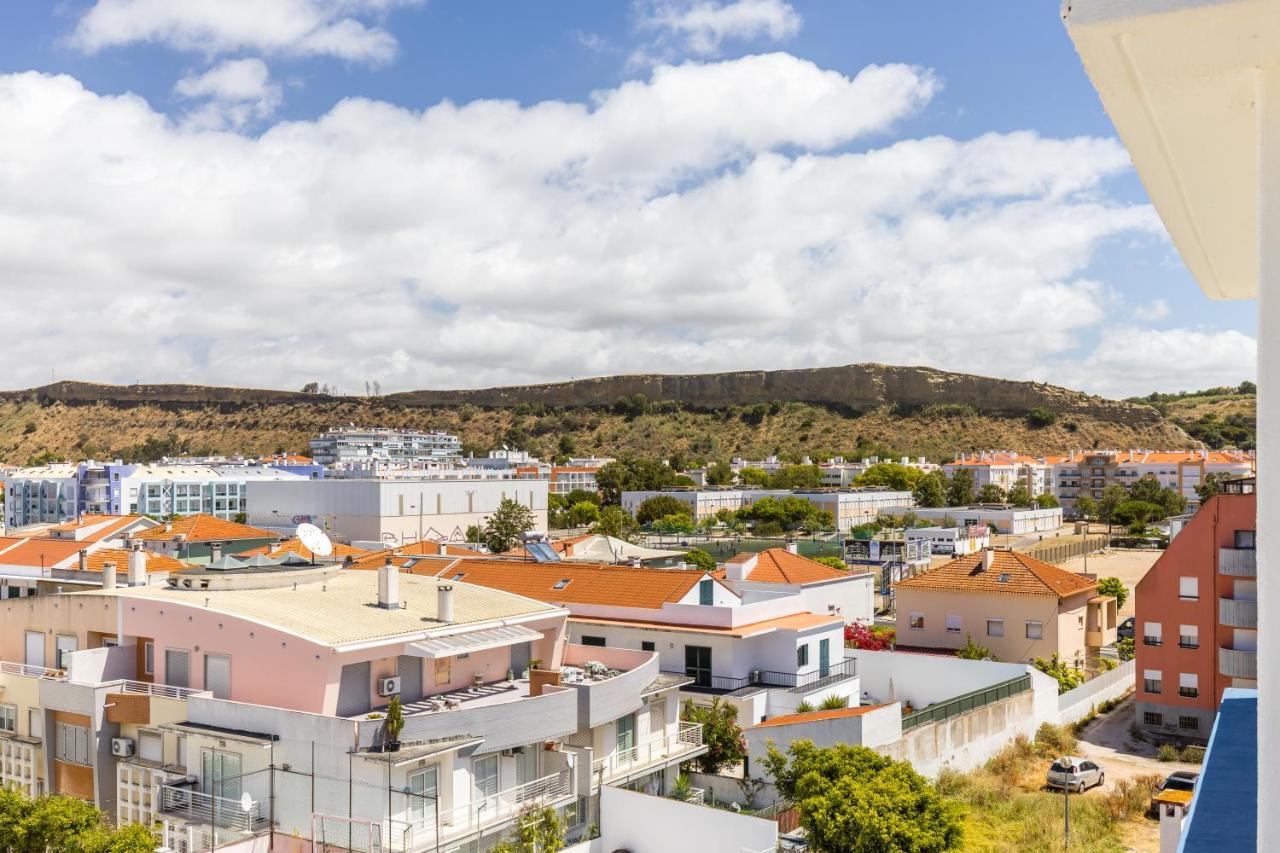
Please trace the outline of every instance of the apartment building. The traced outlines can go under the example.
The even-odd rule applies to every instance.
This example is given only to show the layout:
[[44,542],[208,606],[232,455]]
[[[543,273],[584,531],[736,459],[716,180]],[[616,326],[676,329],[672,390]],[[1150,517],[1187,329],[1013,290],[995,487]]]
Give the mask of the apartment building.
[[897,464],[927,472],[939,470],[940,466],[930,462],[924,457],[902,457],[894,459],[875,457],[865,457],[860,460],[847,460],[843,457],[837,456],[819,464],[821,475],[821,483],[823,487],[843,488],[853,486],[857,478],[874,465],[885,463]]
[[1257,628],[1256,500],[1251,479],[1228,484],[1229,492],[1212,497],[1185,525],[1135,589],[1137,684],[1134,721],[1145,730],[1168,737],[1206,739],[1226,688],[1257,686]]
[[461,440],[455,435],[435,430],[424,432],[416,430],[346,426],[334,428],[309,441],[312,459],[322,465],[335,465],[379,460],[393,462],[429,461],[456,461],[462,458]]
[[[634,516],[644,501],[660,495],[666,495],[688,504],[694,521],[700,521],[713,517],[721,510],[735,512],[741,509],[750,502],[743,489],[710,487],[695,489],[634,490],[621,492],[621,507]],[[784,491],[779,491],[775,494],[789,494]]]
[[962,470],[970,472],[974,478],[975,493],[986,485],[995,485],[1006,492],[1018,485],[1024,486],[1032,497],[1053,492],[1053,466],[1042,459],[1009,451],[984,451],[971,455],[962,455],[955,460],[942,466],[942,470],[949,477]]
[[1027,662],[1057,654],[1072,667],[1084,668],[1089,651],[1115,642],[1118,621],[1115,598],[1098,594],[1097,581],[1070,572],[1015,551],[987,549],[979,553],[961,557],[896,584],[897,641],[900,645],[942,649],[960,649],[969,639],[989,649],[1002,662]]
[[1256,464],[1253,454],[1239,451],[1159,451],[1131,449],[1126,451],[1116,450],[1074,451],[1066,456],[1053,458],[1054,480],[1057,498],[1065,508],[1074,509],[1077,498],[1084,495],[1098,501],[1107,486],[1118,485],[1129,487],[1144,477],[1154,478],[1164,487],[1171,488],[1187,499],[1189,509],[1193,510],[1200,504],[1196,488],[1212,474],[1240,477],[1252,476]]
[[540,463],[528,465],[520,465],[515,468],[516,479],[527,480],[544,479],[548,481],[550,494],[566,495],[576,490],[594,493],[599,490],[596,476],[601,466],[589,465],[554,465]]

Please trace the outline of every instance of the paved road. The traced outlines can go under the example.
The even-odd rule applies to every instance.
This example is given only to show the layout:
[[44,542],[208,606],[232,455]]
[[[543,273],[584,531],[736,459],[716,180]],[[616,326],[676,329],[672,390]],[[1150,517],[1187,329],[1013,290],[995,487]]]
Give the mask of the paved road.
[[1093,721],[1082,733],[1077,751],[1081,756],[1095,761],[1103,768],[1106,775],[1106,784],[1100,790],[1107,790],[1116,780],[1148,774],[1168,775],[1176,770],[1199,771],[1199,766],[1180,762],[1162,762],[1156,759],[1157,745],[1136,740],[1130,733],[1129,728],[1134,719],[1133,700],[1131,695],[1109,713]]

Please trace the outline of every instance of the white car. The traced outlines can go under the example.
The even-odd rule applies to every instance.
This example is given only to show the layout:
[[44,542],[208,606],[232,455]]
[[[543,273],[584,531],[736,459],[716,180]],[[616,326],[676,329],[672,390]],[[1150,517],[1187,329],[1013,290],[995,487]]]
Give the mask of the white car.
[[1081,793],[1088,788],[1102,785],[1105,780],[1105,774],[1102,768],[1094,762],[1079,758],[1067,756],[1056,760],[1051,766],[1047,774],[1047,786],[1055,788],[1065,788],[1070,791]]

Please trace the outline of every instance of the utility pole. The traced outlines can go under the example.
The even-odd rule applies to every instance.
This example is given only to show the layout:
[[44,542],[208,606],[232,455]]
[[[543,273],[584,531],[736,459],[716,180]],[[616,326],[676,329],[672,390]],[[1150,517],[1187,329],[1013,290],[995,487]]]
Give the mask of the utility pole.
[[1070,822],[1069,799],[1070,787],[1069,780],[1064,780],[1063,788],[1064,794],[1064,849],[1069,848],[1070,840]]

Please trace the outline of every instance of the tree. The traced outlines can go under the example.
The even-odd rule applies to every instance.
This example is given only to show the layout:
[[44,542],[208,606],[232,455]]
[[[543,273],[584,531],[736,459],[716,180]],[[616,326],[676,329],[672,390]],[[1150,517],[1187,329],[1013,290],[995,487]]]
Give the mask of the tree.
[[998,660],[989,649],[976,643],[972,640],[972,636],[967,634],[965,645],[956,652],[956,657],[968,660]]
[[717,563],[714,557],[713,557],[705,551],[698,549],[692,549],[685,553],[684,562],[694,568],[707,572],[715,571],[717,567]]
[[600,511],[599,519],[591,529],[592,533],[604,535],[619,539],[627,540],[634,533],[636,526],[630,514],[619,506],[605,506]]
[[670,514],[651,522],[649,526],[651,530],[658,533],[679,534],[695,533],[696,527],[691,516],[686,514]]
[[809,740],[792,741],[785,755],[771,745],[764,762],[782,797],[796,804],[810,849],[824,853],[889,853],[893,851],[932,853],[958,849],[961,843],[963,816],[959,807],[941,796],[937,790],[906,761],[895,761],[865,747],[842,744],[819,749]]
[[1117,610],[1122,609],[1129,595],[1128,589],[1120,579],[1116,577],[1106,577],[1100,579],[1098,583],[1098,591],[1100,595],[1115,597]]
[[1005,497],[1006,502],[1016,507],[1031,507],[1034,502],[1029,490],[1024,483],[1020,482],[1010,488]]
[[1056,508],[1061,505],[1057,497],[1050,493],[1043,493],[1036,496],[1034,500],[1035,506],[1042,509]]
[[503,499],[494,513],[487,518],[480,532],[480,540],[495,554],[504,552],[513,548],[520,543],[522,534],[533,529],[535,522],[533,512],[527,507],[511,499]]
[[848,565],[840,557],[834,556],[820,556],[820,557],[811,558],[816,562],[841,570],[848,570]]
[[566,519],[571,527],[578,527],[590,525],[598,521],[600,514],[600,508],[597,503],[583,500],[573,504],[565,511]]
[[708,485],[718,486],[723,485],[731,485],[734,480],[734,474],[730,465],[723,461],[717,461],[707,467],[705,478]]
[[304,384],[301,390],[301,393],[314,395],[319,393],[319,383],[314,381]]
[[115,830],[108,826],[102,813],[90,803],[76,799],[57,795],[47,795],[30,800],[12,787],[0,787],[0,850],[10,850],[16,853],[132,853],[152,853],[156,846],[156,838],[149,828],[134,824]]
[[1110,534],[1114,511],[1118,505],[1128,499],[1128,492],[1122,485],[1114,484],[1104,488],[1097,505],[1097,513],[1100,520],[1108,525],[1108,535]]
[[563,823],[554,808],[532,804],[525,807],[517,817],[513,838],[502,842],[492,848],[492,853],[555,853],[565,848],[565,832]]
[[781,529],[792,530],[802,527],[809,529],[829,529],[834,526],[834,518],[830,511],[820,510],[807,500],[794,496],[786,496],[782,497],[766,496],[739,511],[738,517],[756,522],[757,532],[763,525],[772,524]]
[[1110,521],[1122,525],[1126,526],[1139,533],[1144,531],[1148,522],[1156,521],[1164,517],[1164,510],[1161,505],[1145,501],[1135,500],[1126,500],[1116,505],[1112,511]]
[[1129,491],[1130,499],[1153,504],[1159,506],[1163,512],[1158,518],[1163,518],[1184,512],[1187,500],[1175,490],[1171,488],[1161,486],[1158,480],[1151,476],[1146,476],[1134,483]]
[[1085,675],[1081,670],[1068,666],[1055,651],[1049,659],[1037,658],[1032,661],[1034,667],[1057,680],[1059,684],[1059,694],[1064,693],[1082,684],[1085,680]]
[[598,492],[581,489],[575,489],[564,495],[565,505],[569,507],[581,502],[586,501],[593,503],[598,506],[602,503]]
[[1004,491],[998,484],[992,483],[986,483],[978,490],[977,497],[977,502],[985,504],[1003,504],[1006,500],[1006,495]]
[[975,487],[975,482],[973,473],[967,469],[961,468],[952,475],[947,490],[947,505],[952,506],[963,506],[968,504],[972,501]]
[[1090,496],[1082,495],[1076,499],[1076,513],[1083,519],[1088,520],[1096,517],[1098,513],[1098,507],[1096,503]]
[[636,521],[640,524],[647,524],[664,517],[672,515],[683,515],[689,517],[692,521],[692,509],[689,504],[672,495],[662,494],[645,499],[636,510]]
[[681,715],[682,721],[702,724],[703,730],[703,742],[709,750],[696,760],[702,772],[717,774],[722,768],[734,766],[742,762],[746,755],[746,742],[741,729],[737,723],[738,710],[735,705],[723,702],[720,697],[715,697],[709,705],[701,705],[687,699],[682,706]]
[[1054,424],[1058,419],[1058,414],[1050,410],[1043,407],[1034,407],[1027,413],[1026,420],[1029,426],[1033,428],[1041,428]]
[[783,467],[768,477],[767,487],[777,489],[795,489],[816,488],[821,486],[821,469],[816,465],[789,465]]
[[864,486],[880,486],[899,491],[914,491],[924,476],[924,472],[917,468],[897,463],[879,463],[871,466],[855,479],[855,485]]
[[1221,493],[1223,483],[1232,478],[1232,475],[1222,472],[1214,472],[1206,475],[1203,481],[1199,484],[1195,486],[1195,490],[1202,505],[1215,495]]
[[762,469],[753,467],[746,467],[738,471],[738,480],[740,484],[754,486],[766,486],[769,482],[769,474]]
[[918,481],[913,491],[913,497],[916,505],[922,507],[941,507],[947,505],[947,489],[948,483],[945,475],[938,471],[933,471],[923,475]]
[[596,479],[604,504],[620,504],[622,491],[656,491],[672,485],[676,475],[668,466],[657,460],[626,456],[617,459],[602,466],[596,474]]
[[1135,641],[1134,637],[1125,637],[1117,640],[1116,645],[1117,655],[1121,661],[1126,661],[1131,660],[1136,656]]

